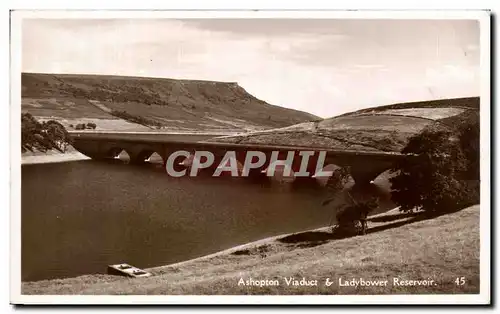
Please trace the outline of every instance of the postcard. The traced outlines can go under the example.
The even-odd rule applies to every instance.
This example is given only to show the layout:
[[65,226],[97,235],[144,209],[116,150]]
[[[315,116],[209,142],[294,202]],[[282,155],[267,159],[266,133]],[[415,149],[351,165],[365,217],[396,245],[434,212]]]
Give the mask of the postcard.
[[490,304],[490,12],[484,11],[73,11],[13,10],[11,19],[11,304]]

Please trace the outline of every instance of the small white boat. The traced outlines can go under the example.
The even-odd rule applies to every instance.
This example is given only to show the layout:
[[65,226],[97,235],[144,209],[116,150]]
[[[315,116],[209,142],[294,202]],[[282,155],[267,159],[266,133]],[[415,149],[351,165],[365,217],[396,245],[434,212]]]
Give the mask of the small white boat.
[[115,275],[119,275],[132,277],[137,278],[148,277],[152,275],[152,274],[146,271],[130,265],[125,263],[120,264],[108,265],[108,274]]

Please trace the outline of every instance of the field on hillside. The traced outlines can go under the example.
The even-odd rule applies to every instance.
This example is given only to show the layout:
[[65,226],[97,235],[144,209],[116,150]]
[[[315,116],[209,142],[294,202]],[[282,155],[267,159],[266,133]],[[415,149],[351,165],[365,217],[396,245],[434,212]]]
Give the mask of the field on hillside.
[[39,98],[23,97],[21,101],[22,110],[30,113],[35,116],[64,118],[69,119],[87,118],[94,119],[117,119],[93,105],[86,99],[79,99],[67,97],[49,98]]
[[318,121],[303,123],[287,127],[235,136],[218,137],[216,141],[233,143],[294,145],[324,147],[340,149],[371,151],[399,152],[404,148],[410,137],[420,132],[426,127],[442,127],[451,129],[469,119],[479,119],[479,98],[462,98],[435,101],[399,104],[370,108]]
[[473,109],[479,110],[480,106],[480,97],[466,97],[464,98],[459,98],[445,99],[426,101],[413,102],[401,103],[385,105],[363,109],[353,112],[344,114],[341,116],[356,114],[372,113],[382,111],[396,109],[426,108],[447,108],[452,107],[456,108]]
[[[89,75],[71,75],[22,73],[22,110],[30,113],[37,117],[51,117],[69,124],[83,118],[94,119],[98,130],[102,128],[99,119],[120,119],[114,112],[124,112],[146,122],[144,125],[137,124],[139,131],[146,125],[155,129],[206,130],[220,131],[229,129],[242,131],[275,128],[318,119],[315,115],[271,105],[249,94],[235,82],[221,82],[151,78]],[[109,129],[108,125],[101,129]]]
[[[327,228],[269,238],[205,257],[173,265],[149,269],[153,276],[148,278],[127,279],[119,276],[101,275],[89,275],[73,278],[22,283],[23,294],[154,294],[159,295],[182,294],[331,294],[392,294],[479,293],[479,212],[479,204],[457,212],[431,219],[412,213],[404,214],[395,210],[369,218],[369,230],[367,235],[341,239],[334,238]],[[338,280],[388,281],[384,286],[341,286]],[[241,280],[278,280],[279,286],[260,286],[241,284]],[[304,278],[308,283],[316,281],[317,285],[303,286],[286,285],[286,281],[292,277],[298,281]],[[424,281],[429,285],[397,285],[405,280]],[[464,277],[464,285],[457,284],[455,279]],[[333,284],[329,286],[325,284],[327,277]]]

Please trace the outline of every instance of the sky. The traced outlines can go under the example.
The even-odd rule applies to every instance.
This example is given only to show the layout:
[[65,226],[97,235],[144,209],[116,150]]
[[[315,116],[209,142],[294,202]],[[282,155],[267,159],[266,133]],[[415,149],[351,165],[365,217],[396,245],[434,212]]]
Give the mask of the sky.
[[254,96],[275,105],[309,112],[324,118],[363,108],[394,103],[456,97],[478,96],[480,91],[479,72],[479,22],[471,20],[400,20],[332,19],[195,19],[188,20],[156,19],[24,19],[22,26],[22,72],[97,74],[174,78],[236,82]]

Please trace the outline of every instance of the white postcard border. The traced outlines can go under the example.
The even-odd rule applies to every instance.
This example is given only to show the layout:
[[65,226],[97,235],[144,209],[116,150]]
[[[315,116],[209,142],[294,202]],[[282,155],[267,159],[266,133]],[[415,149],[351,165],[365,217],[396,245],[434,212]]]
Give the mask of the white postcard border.
[[[490,300],[490,250],[491,240],[490,219],[491,215],[490,198],[491,189],[490,174],[490,139],[491,134],[490,119],[490,15],[488,11],[216,11],[97,11],[13,11],[11,17],[11,60],[10,77],[11,81],[10,114],[10,164],[11,188],[10,195],[11,261],[10,279],[11,289],[10,302],[17,304],[488,304]],[[21,295],[21,244],[21,217],[20,202],[21,154],[19,149],[20,137],[20,118],[21,86],[20,82],[21,66],[21,26],[23,18],[209,18],[331,18],[360,19],[472,19],[480,22],[481,113],[481,199],[480,230],[481,234],[480,249],[481,262],[480,269],[480,294],[474,295],[467,294],[439,295],[334,295],[320,296],[316,295],[306,296],[185,296],[102,296],[30,295]]]

